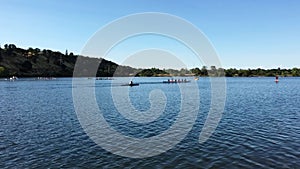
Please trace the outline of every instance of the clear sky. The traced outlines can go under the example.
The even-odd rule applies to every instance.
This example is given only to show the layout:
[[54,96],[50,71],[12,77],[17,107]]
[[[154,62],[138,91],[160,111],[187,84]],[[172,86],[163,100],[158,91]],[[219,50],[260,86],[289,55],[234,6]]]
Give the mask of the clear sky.
[[[0,43],[2,47],[6,43],[13,43],[22,48],[37,47],[42,49],[46,48],[63,52],[67,49],[71,52],[79,54],[90,37],[98,30],[110,22],[121,17],[131,14],[145,12],[160,12],[167,13],[178,16],[185,19],[193,24],[201,30],[208,38],[214,46],[219,55],[223,67],[227,68],[231,67],[240,68],[275,68],[280,67],[285,68],[300,67],[300,0],[209,0],[205,1],[199,0],[165,0],[161,1],[149,0],[47,0],[0,0],[0,14],[1,18],[0,35]],[[112,55],[128,55],[121,46],[117,51],[113,51],[109,59],[122,64],[124,60]],[[186,59],[188,67],[199,66],[191,59]],[[154,45],[153,48],[158,47]]]

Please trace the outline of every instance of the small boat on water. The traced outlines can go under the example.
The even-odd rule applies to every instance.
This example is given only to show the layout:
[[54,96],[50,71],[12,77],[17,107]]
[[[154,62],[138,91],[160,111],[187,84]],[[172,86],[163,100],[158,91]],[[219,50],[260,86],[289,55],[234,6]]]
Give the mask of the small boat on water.
[[121,86],[132,86],[130,87],[135,86],[139,86],[139,83],[134,83],[130,84],[124,84]]
[[279,82],[279,78],[276,74],[275,81],[277,84]]
[[192,82],[190,80],[182,79],[174,79],[176,80],[172,79],[171,80],[169,79],[165,81],[162,82],[165,83],[187,83]]
[[19,79],[15,76],[13,76],[9,78],[10,81],[14,81]]
[[51,77],[38,77],[37,80],[53,80],[57,78]]
[[124,86],[132,86],[130,87],[135,86],[139,86],[139,83],[133,83],[131,80],[130,83],[121,85]]
[[96,80],[115,80],[111,77],[96,77]]

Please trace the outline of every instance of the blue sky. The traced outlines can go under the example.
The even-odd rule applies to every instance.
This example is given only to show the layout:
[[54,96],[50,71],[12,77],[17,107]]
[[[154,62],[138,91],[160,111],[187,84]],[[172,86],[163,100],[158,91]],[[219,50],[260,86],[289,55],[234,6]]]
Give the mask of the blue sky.
[[[37,47],[42,49],[46,48],[63,52],[67,49],[77,54],[81,52],[82,49],[91,36],[102,27],[114,20],[130,14],[145,12],[160,12],[167,13],[178,16],[192,23],[204,33],[214,46],[219,55],[223,67],[227,68],[231,67],[240,68],[275,68],[280,67],[285,68],[300,67],[300,1],[296,0],[290,0],[286,1],[280,0],[216,0],[206,1],[196,0],[192,1],[172,0],[157,1],[153,0],[113,0],[107,1],[87,0],[83,1],[71,0],[0,0],[0,14],[1,18],[0,37],[0,43],[2,47],[6,43],[13,43],[22,48]],[[122,58],[115,55],[128,55],[128,49],[126,52],[125,48],[119,47],[106,58],[112,60],[118,63],[123,63]],[[203,66],[193,61],[192,57],[184,56],[187,67]],[[143,40],[137,38],[129,44],[139,46]],[[151,38],[158,42],[153,46],[146,46],[149,48],[157,48],[160,41],[164,41],[164,39]]]

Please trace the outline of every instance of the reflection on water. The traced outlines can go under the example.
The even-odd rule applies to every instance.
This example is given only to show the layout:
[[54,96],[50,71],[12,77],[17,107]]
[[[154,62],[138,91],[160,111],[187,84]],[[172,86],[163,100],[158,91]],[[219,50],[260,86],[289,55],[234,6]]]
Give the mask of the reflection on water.
[[[278,84],[274,83],[274,78],[227,78],[227,97],[225,111],[222,119],[217,129],[210,139],[203,144],[199,144],[198,140],[200,132],[210,107],[210,87],[209,78],[201,78],[198,82],[200,93],[200,110],[197,120],[187,137],[172,149],[157,156],[141,159],[134,159],[118,156],[107,152],[92,141],[86,134],[81,127],[74,110],[72,98],[72,79],[67,78],[48,81],[35,81],[31,79],[21,79],[14,82],[0,81],[0,168],[60,168],[64,167],[109,168],[122,168],[126,167],[151,168],[165,167],[172,168],[300,168],[299,160],[300,134],[300,91],[300,78],[282,78]],[[111,96],[111,81],[95,81],[94,85],[85,87],[95,87],[97,101],[104,116],[112,128],[121,133],[132,137],[145,138],[160,134],[174,124],[176,117],[179,112],[181,98],[178,85],[174,84],[148,83],[136,87],[125,87],[129,92],[131,103],[138,111],[145,112],[151,108],[150,92],[154,90],[161,90],[166,97],[165,109],[156,120],[143,124],[130,121],[118,113]],[[162,81],[163,78],[136,78],[136,82],[153,82]],[[127,83],[127,79],[115,78],[113,87],[120,88],[118,84]],[[124,109],[128,106],[124,104]]]

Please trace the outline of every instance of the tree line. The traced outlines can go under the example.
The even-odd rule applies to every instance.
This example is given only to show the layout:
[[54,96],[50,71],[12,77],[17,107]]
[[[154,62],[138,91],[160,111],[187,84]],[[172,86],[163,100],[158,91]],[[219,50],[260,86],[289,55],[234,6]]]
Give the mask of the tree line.
[[299,68],[285,69],[278,68],[276,69],[263,69],[259,68],[255,69],[244,69],[228,68],[230,69],[216,68],[215,66],[211,66],[211,68],[209,69],[205,66],[203,66],[202,69],[196,68],[191,69],[191,72],[197,76],[217,76],[236,77],[253,77],[264,76],[266,77],[281,76],[285,77],[290,76],[299,77],[300,75],[300,70]]
[[24,49],[16,47],[14,44],[5,44],[3,49],[0,44],[0,77],[8,77],[12,76],[27,77],[72,77],[75,64],[77,59],[79,58],[83,59],[83,65],[82,73],[76,76],[90,76],[89,63],[99,63],[99,66],[95,76],[101,77],[124,76],[148,76],[146,77],[155,76],[209,76],[244,77],[269,76],[300,76],[300,68],[284,69],[279,68],[273,69],[243,69],[229,68],[231,69],[218,68],[214,66],[198,68],[187,69],[183,68],[179,70],[173,69],[164,69],[162,70],[157,68],[145,69],[139,69],[121,65],[115,63],[101,58],[92,58],[74,54],[66,50],[64,54],[58,51],[54,51],[46,49],[32,48]]

